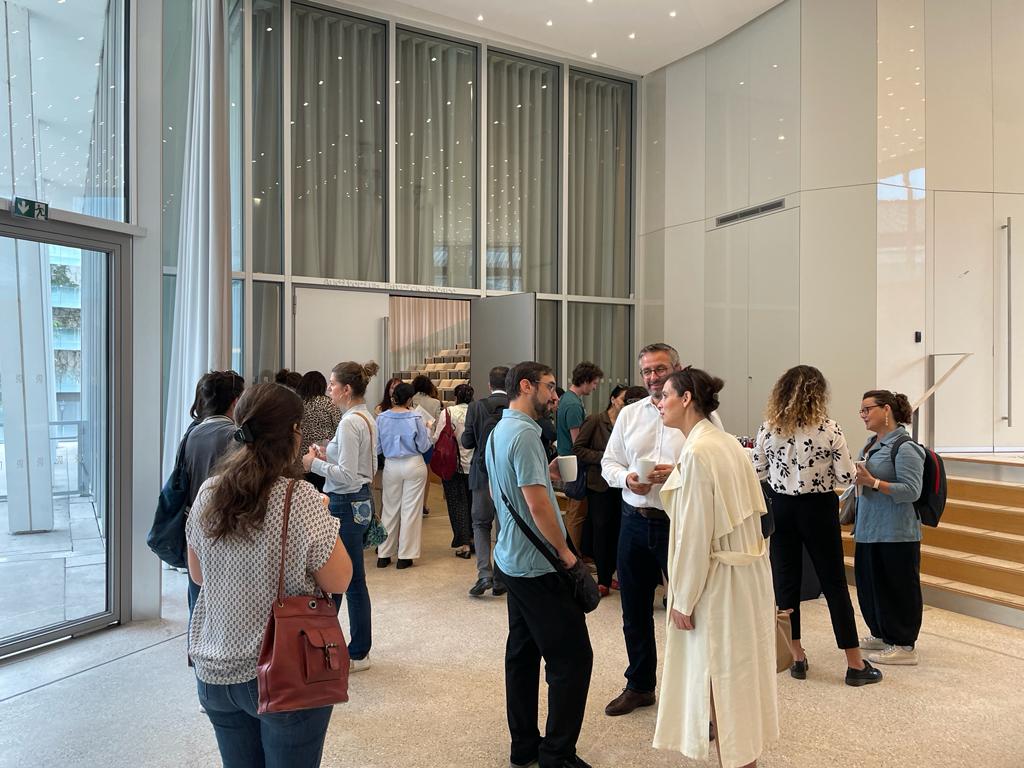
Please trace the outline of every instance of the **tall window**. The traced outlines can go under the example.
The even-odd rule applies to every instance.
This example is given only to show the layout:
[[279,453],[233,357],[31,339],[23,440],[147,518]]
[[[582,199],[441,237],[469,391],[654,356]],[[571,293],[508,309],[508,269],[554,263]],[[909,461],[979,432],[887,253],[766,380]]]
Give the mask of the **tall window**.
[[568,293],[590,296],[628,297],[631,291],[632,125],[632,86],[628,83],[574,71],[569,75],[568,236]]
[[296,4],[292,5],[292,272],[297,275],[377,281],[385,280],[385,217],[384,213],[386,116],[386,28],[382,25]]
[[282,86],[282,13],[280,0],[253,0],[252,43],[252,153],[252,246],[253,272],[281,274],[283,270],[282,159],[283,155],[281,125],[283,91]]
[[0,81],[4,85],[0,108],[0,196],[9,198],[14,195],[50,202],[53,207],[117,221],[126,220],[124,159],[126,136],[125,43],[124,0],[110,0],[90,13],[62,3],[0,3],[0,45]]
[[476,91],[478,49],[401,29],[397,33],[396,119],[397,123],[397,181],[396,198],[397,282],[433,286],[472,288],[477,285],[476,210],[477,206]]
[[559,72],[558,67],[504,54],[489,54],[488,59],[487,183],[488,195],[487,238],[487,285],[489,289],[557,293],[559,121]]
[[606,372],[601,385],[589,399],[583,399],[589,414],[599,410],[606,404],[611,391],[617,385],[628,385],[634,374],[633,364],[630,358],[630,345],[632,337],[631,306],[569,302],[568,307],[568,367],[570,371],[577,364],[584,361],[594,362]]

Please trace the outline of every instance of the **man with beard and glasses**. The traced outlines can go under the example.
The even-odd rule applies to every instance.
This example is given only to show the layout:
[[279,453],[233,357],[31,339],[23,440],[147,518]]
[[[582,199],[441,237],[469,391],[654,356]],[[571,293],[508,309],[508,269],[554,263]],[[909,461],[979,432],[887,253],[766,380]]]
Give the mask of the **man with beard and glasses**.
[[[660,497],[661,486],[672,472],[686,439],[681,431],[664,427],[657,405],[664,383],[670,374],[682,369],[677,351],[666,343],[656,343],[643,347],[638,356],[641,376],[650,396],[623,407],[617,418],[602,460],[602,476],[611,488],[622,488],[622,513],[617,560],[624,636],[629,663],[625,672],[626,688],[605,707],[608,716],[628,715],[637,708],[655,705],[657,659],[653,607],[655,591],[666,579],[670,525]],[[723,428],[716,413],[708,417],[716,427]],[[639,473],[653,465],[644,478]]]
[[[536,362],[521,362],[510,370],[505,383],[510,402],[487,442],[485,458],[491,493],[500,525],[493,558],[508,591],[508,634],[505,659],[506,705],[511,742],[510,767],[590,768],[575,752],[584,716],[591,674],[593,655],[583,610],[573,597],[568,584],[515,521],[509,506],[566,567],[572,567],[577,560],[568,543],[551,481],[551,468],[541,442],[541,429],[535,420],[548,412],[555,398],[555,380],[551,368]],[[543,657],[548,685],[548,712],[544,737],[540,735],[537,722],[540,664]]]

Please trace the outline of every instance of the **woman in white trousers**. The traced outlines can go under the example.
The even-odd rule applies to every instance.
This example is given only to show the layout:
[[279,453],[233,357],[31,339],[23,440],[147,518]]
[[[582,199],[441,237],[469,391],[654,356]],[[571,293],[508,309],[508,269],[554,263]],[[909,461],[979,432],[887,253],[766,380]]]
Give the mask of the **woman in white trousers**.
[[393,557],[397,556],[396,569],[408,568],[421,554],[422,513],[428,476],[424,455],[432,445],[429,433],[420,416],[409,408],[414,391],[411,385],[402,382],[392,390],[393,407],[381,413],[377,420],[380,449],[386,459],[383,473],[382,512],[381,520],[388,533],[388,538],[378,549],[377,568],[384,568],[390,565]]

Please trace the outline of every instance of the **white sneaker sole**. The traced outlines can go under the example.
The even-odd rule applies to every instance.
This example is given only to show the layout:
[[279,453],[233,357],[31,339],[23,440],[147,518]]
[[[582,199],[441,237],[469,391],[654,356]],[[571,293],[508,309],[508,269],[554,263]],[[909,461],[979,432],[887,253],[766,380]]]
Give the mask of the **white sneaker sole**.
[[887,658],[882,656],[879,654],[870,654],[868,658],[871,663],[894,666],[917,666],[919,662],[917,658],[911,659]]

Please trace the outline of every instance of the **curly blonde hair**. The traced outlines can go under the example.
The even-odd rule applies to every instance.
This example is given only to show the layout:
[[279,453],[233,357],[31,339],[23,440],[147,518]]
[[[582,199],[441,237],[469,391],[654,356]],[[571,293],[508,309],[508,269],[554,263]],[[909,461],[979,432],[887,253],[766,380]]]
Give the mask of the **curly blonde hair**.
[[824,421],[828,416],[829,391],[827,381],[821,372],[815,367],[806,365],[798,365],[785,372],[775,384],[768,401],[765,413],[765,420],[768,427],[788,436],[794,434],[798,428],[816,426]]

